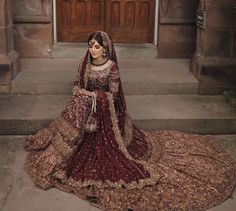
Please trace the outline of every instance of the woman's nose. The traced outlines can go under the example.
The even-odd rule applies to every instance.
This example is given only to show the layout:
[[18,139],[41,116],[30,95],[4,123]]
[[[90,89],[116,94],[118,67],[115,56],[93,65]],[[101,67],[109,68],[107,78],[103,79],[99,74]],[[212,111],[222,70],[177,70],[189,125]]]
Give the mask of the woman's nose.
[[92,49],[92,52],[95,52],[95,47],[93,45]]

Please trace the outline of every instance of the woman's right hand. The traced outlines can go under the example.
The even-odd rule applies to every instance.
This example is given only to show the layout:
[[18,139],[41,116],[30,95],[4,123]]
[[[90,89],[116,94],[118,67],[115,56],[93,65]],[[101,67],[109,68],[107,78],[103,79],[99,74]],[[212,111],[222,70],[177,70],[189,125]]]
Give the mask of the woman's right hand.
[[92,97],[94,96],[93,93],[93,92],[88,91],[84,89],[82,89],[77,86],[76,85],[73,89],[72,93],[74,93],[72,94],[77,96],[80,95],[84,95]]
[[72,91],[73,95],[77,96],[80,95],[87,95],[87,93],[85,92],[88,92],[84,89],[79,88],[81,87],[75,86]]
[[78,96],[78,92],[80,88],[78,86],[74,86],[73,91],[72,89],[72,94],[76,96],[77,94]]

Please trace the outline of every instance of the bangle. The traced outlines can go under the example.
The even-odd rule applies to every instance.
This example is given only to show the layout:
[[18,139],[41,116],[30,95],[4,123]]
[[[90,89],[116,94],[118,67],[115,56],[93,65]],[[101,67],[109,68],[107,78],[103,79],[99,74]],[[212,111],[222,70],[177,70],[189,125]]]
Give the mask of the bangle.
[[92,95],[93,99],[92,100],[92,110],[91,108],[92,112],[96,112],[96,108],[97,104],[96,100],[96,96],[95,92],[92,92],[93,97]]
[[96,91],[92,92],[94,93],[94,97],[96,98],[98,94],[98,92]]

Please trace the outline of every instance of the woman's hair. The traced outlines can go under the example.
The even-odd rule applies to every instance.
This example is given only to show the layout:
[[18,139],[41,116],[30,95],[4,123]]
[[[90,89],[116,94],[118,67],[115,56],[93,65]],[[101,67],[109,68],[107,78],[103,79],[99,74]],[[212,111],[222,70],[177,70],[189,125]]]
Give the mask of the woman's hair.
[[106,48],[103,43],[103,39],[101,33],[102,32],[95,32],[91,33],[88,39],[88,45],[89,43],[92,39],[93,39],[97,41],[102,47]]

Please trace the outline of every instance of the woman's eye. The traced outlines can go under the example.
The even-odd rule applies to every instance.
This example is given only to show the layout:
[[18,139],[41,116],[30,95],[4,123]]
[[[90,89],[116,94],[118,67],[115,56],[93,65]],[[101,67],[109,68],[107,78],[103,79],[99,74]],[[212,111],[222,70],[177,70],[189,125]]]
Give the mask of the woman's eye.
[[92,48],[93,45],[88,45],[89,48]]
[[99,46],[95,46],[96,49],[99,49],[101,47]]

